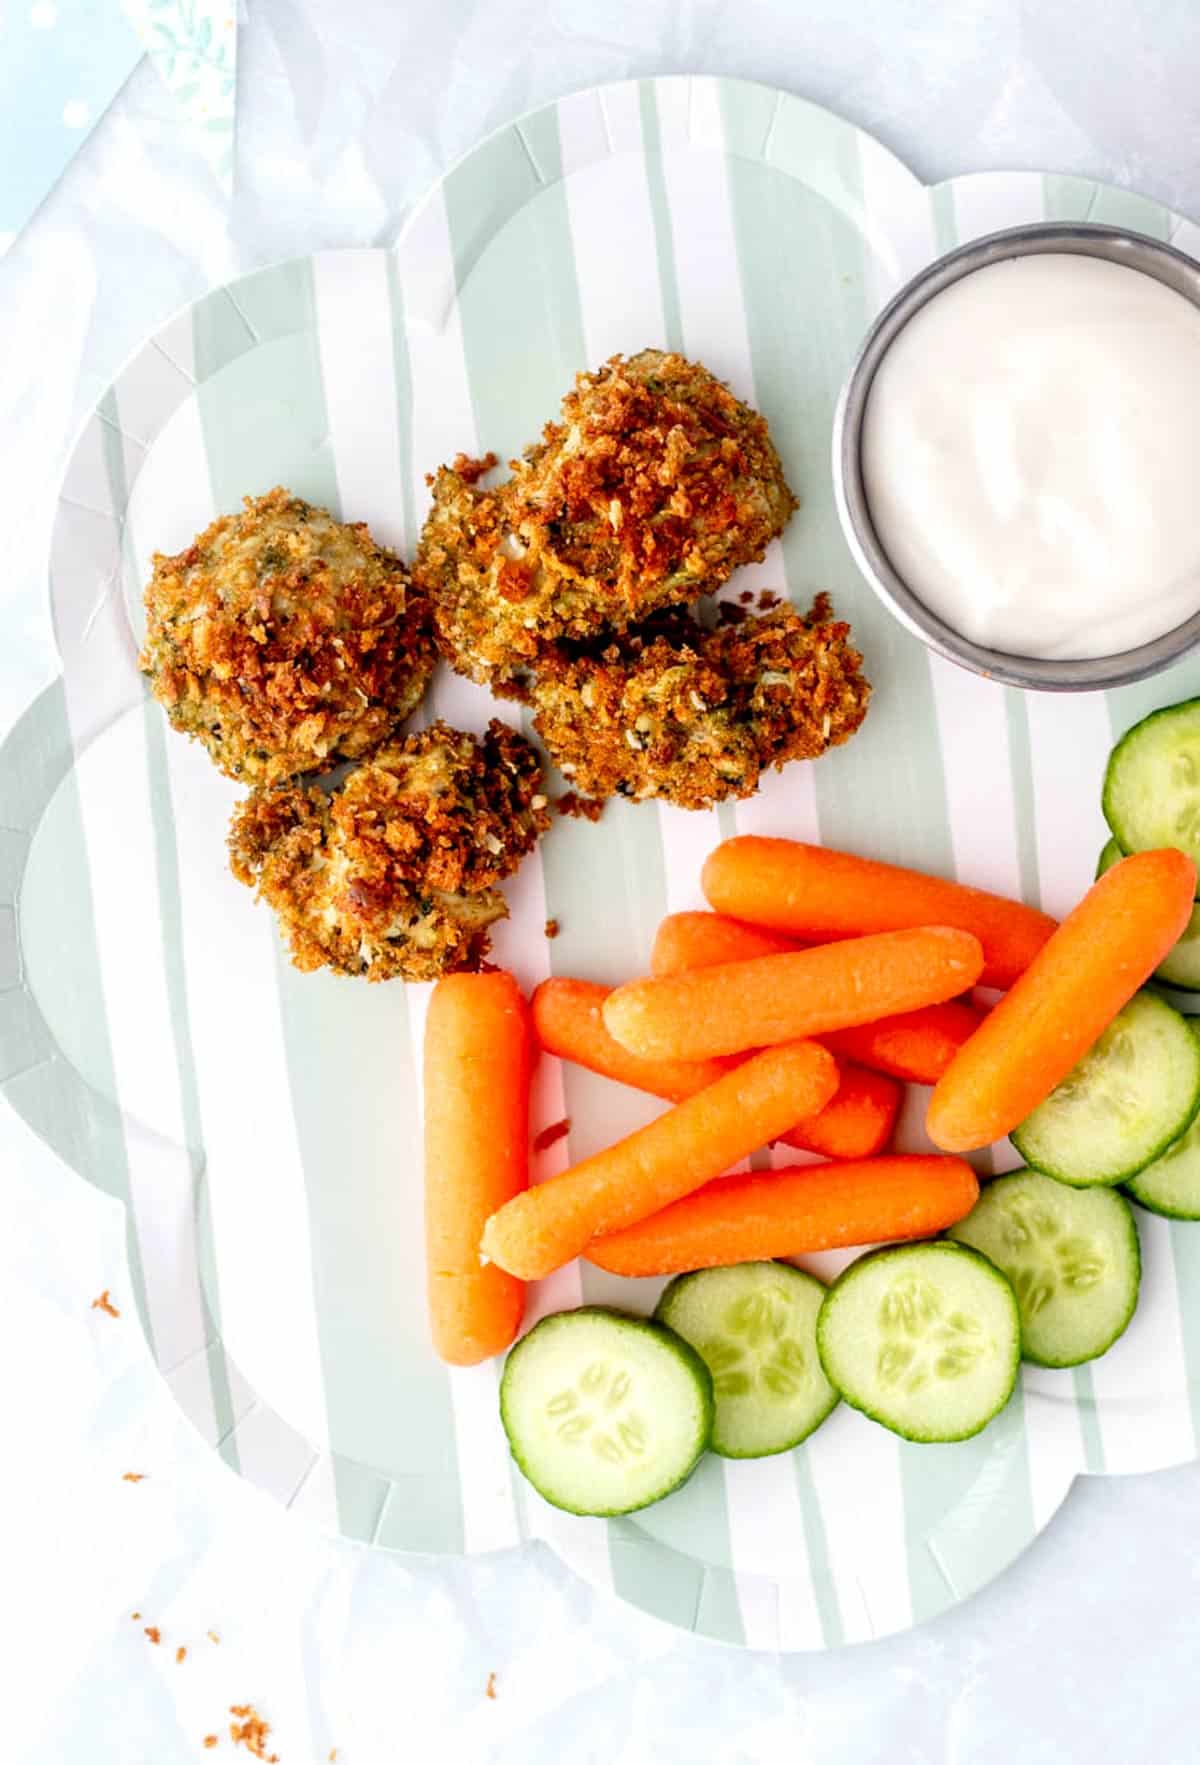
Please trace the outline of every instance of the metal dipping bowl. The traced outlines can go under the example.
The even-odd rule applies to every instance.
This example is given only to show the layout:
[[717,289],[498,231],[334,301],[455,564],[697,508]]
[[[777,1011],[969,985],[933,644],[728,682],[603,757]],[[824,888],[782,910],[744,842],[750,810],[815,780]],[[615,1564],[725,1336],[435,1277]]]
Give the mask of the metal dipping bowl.
[[874,376],[889,346],[911,318],[931,299],[968,274],[1000,261],[1034,254],[1074,253],[1107,259],[1153,277],[1200,307],[1200,264],[1171,246],[1147,236],[1103,225],[1040,223],[993,233],[954,250],[924,268],[890,301],[873,324],[853,364],[837,405],[833,430],[833,472],[836,503],[843,531],[857,564],[881,601],[905,628],[935,652],[972,671],[1005,684],[1043,691],[1092,691],[1126,684],[1150,676],[1177,660],[1200,641],[1200,612],[1151,642],[1110,656],[1074,660],[1050,660],[1003,653],[973,643],[928,608],[894,569],[876,534],[863,484],[860,449],[864,415]]

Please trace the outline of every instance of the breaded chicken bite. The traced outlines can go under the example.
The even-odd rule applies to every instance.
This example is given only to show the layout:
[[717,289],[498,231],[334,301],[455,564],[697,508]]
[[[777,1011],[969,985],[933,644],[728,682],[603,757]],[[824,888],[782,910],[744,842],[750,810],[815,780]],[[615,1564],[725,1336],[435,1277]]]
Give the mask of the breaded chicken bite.
[[329,793],[300,785],[255,789],[235,811],[228,839],[233,873],[275,909],[297,969],[326,967],[373,981],[394,978],[425,981],[454,970],[477,969],[489,950],[488,926],[508,913],[498,883],[512,874],[549,824],[537,753],[522,735],[495,719],[480,739],[440,723],[380,749]]
[[581,374],[563,402],[561,422],[547,425],[541,442],[512,464],[512,477],[495,489],[479,489],[478,479],[492,462],[459,460],[439,471],[413,574],[432,601],[439,644],[454,668],[479,682],[499,685],[521,679],[550,642],[621,631],[664,607],[688,604],[718,588],[739,565],[761,558],[797,507],[764,420],[703,367],[676,354],[646,349],[628,360],[616,355],[595,374]]
[[374,542],[365,525],[340,523],[329,514],[278,487],[260,498],[246,498],[244,512],[219,518],[178,556],[156,555],[146,595],[147,631],[139,663],[174,727],[200,740],[219,768],[233,778],[268,784],[329,767],[340,759],[361,757],[389,737],[420,703],[436,659],[428,608],[397,557]]
[[686,808],[705,808],[726,798],[752,795],[762,770],[795,759],[811,759],[852,736],[866,714],[870,688],[860,672],[862,658],[849,642],[849,626],[832,619],[828,598],[821,595],[805,618],[786,607],[710,631],[683,617],[633,633],[601,650],[544,657],[533,688],[534,726],[553,761],[577,789],[593,797],[662,798]]

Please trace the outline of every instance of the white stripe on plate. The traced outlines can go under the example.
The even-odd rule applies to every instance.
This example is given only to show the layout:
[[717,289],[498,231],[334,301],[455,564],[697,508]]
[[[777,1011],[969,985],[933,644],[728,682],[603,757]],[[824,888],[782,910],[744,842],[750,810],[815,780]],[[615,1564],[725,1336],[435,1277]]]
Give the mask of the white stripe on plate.
[[204,1342],[207,1335],[197,1275],[191,1168],[188,1155],[164,965],[153,825],[146,780],[145,725],[140,708],[122,718],[76,762],[75,777],[86,844],[100,968],[117,1101],[124,1115],[131,1209],[141,1252],[156,1359],[171,1366]]
[[386,254],[378,251],[322,252],[313,258],[313,279],[323,386],[342,517],[350,521],[368,519],[372,534],[379,542],[409,555],[416,537],[404,534],[400,433],[393,362],[393,325]]
[[821,1637],[821,1624],[806,1546],[806,1536],[793,1453],[783,1453],[757,1460],[724,1459],[723,1466],[732,1559],[737,1568],[737,1594],[748,1648],[774,1648],[779,1646],[779,1614],[775,1584],[787,1585],[790,1624],[817,1643]]
[[986,173],[960,178],[953,185],[952,196],[958,240],[964,244],[993,231],[1030,223],[1032,218],[1043,219],[1043,175],[1036,172],[1009,172],[1004,174]]
[[841,1404],[804,1446],[824,1526],[829,1562],[846,1642],[863,1641],[909,1627],[912,1621],[903,1496],[897,1441],[887,1431]]

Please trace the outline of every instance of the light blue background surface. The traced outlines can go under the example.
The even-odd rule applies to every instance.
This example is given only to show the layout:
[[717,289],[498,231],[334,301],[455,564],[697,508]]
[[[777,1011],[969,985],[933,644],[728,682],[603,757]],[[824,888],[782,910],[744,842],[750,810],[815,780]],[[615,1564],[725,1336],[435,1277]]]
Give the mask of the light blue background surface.
[[[226,1729],[228,1704],[251,1700],[272,1721],[281,1764],[368,1765],[407,1758],[520,1765],[738,1765],[778,1759],[819,1764],[1059,1765],[1119,1756],[1125,1765],[1179,1765],[1196,1758],[1200,1695],[1194,1664],[1200,1570],[1200,1468],[1078,1487],[1041,1542],[976,1601],[919,1633],[839,1655],[788,1659],[722,1653],[599,1599],[541,1552],[465,1564],[398,1562],[312,1539],[222,1469],[194,1440],[155,1377],[135,1328],[87,1309],[104,1285],[121,1301],[120,1228],[112,1210],[3,1115],[0,1168],[8,1227],[0,1236],[0,1386],[14,1440],[0,1462],[0,1554],[6,1577],[6,1759],[46,1765],[120,1765],[233,1756],[202,1751],[201,1736]],[[430,178],[492,126],[566,89],[636,74],[696,70],[763,79],[827,103],[876,133],[927,179],[992,167],[1047,167],[1129,184],[1200,218],[1200,63],[1191,0],[927,4],[922,0],[696,0],[445,0],[439,7],[369,0],[255,0],[241,34],[237,196],[229,210],[153,70],[140,69],[0,268],[0,498],[6,557],[0,576],[0,720],[6,726],[56,670],[45,603],[44,558],[59,473],[73,430],[133,347],[180,304],[230,276],[295,251],[387,240]],[[164,1631],[156,1650],[128,1616],[135,1608]]]

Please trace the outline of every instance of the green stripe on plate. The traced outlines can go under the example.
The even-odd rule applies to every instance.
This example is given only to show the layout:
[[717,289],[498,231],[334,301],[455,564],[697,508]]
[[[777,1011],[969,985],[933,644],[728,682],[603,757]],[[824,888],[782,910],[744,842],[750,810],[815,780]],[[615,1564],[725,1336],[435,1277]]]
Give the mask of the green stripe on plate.
[[1140,232],[1165,241],[1169,236],[1171,215],[1161,205],[1142,195],[1075,176],[1048,174],[1043,178],[1044,219],[1052,221],[1086,221]]
[[387,261],[387,283],[392,315],[393,355],[398,440],[401,470],[400,490],[405,552],[410,559],[416,549],[418,530],[413,481],[413,382],[402,289],[396,253],[389,250]]
[[845,1633],[819,1497],[806,1453],[802,1445],[791,1454],[797,1482],[813,1594],[825,1648],[838,1648],[845,1642]]

